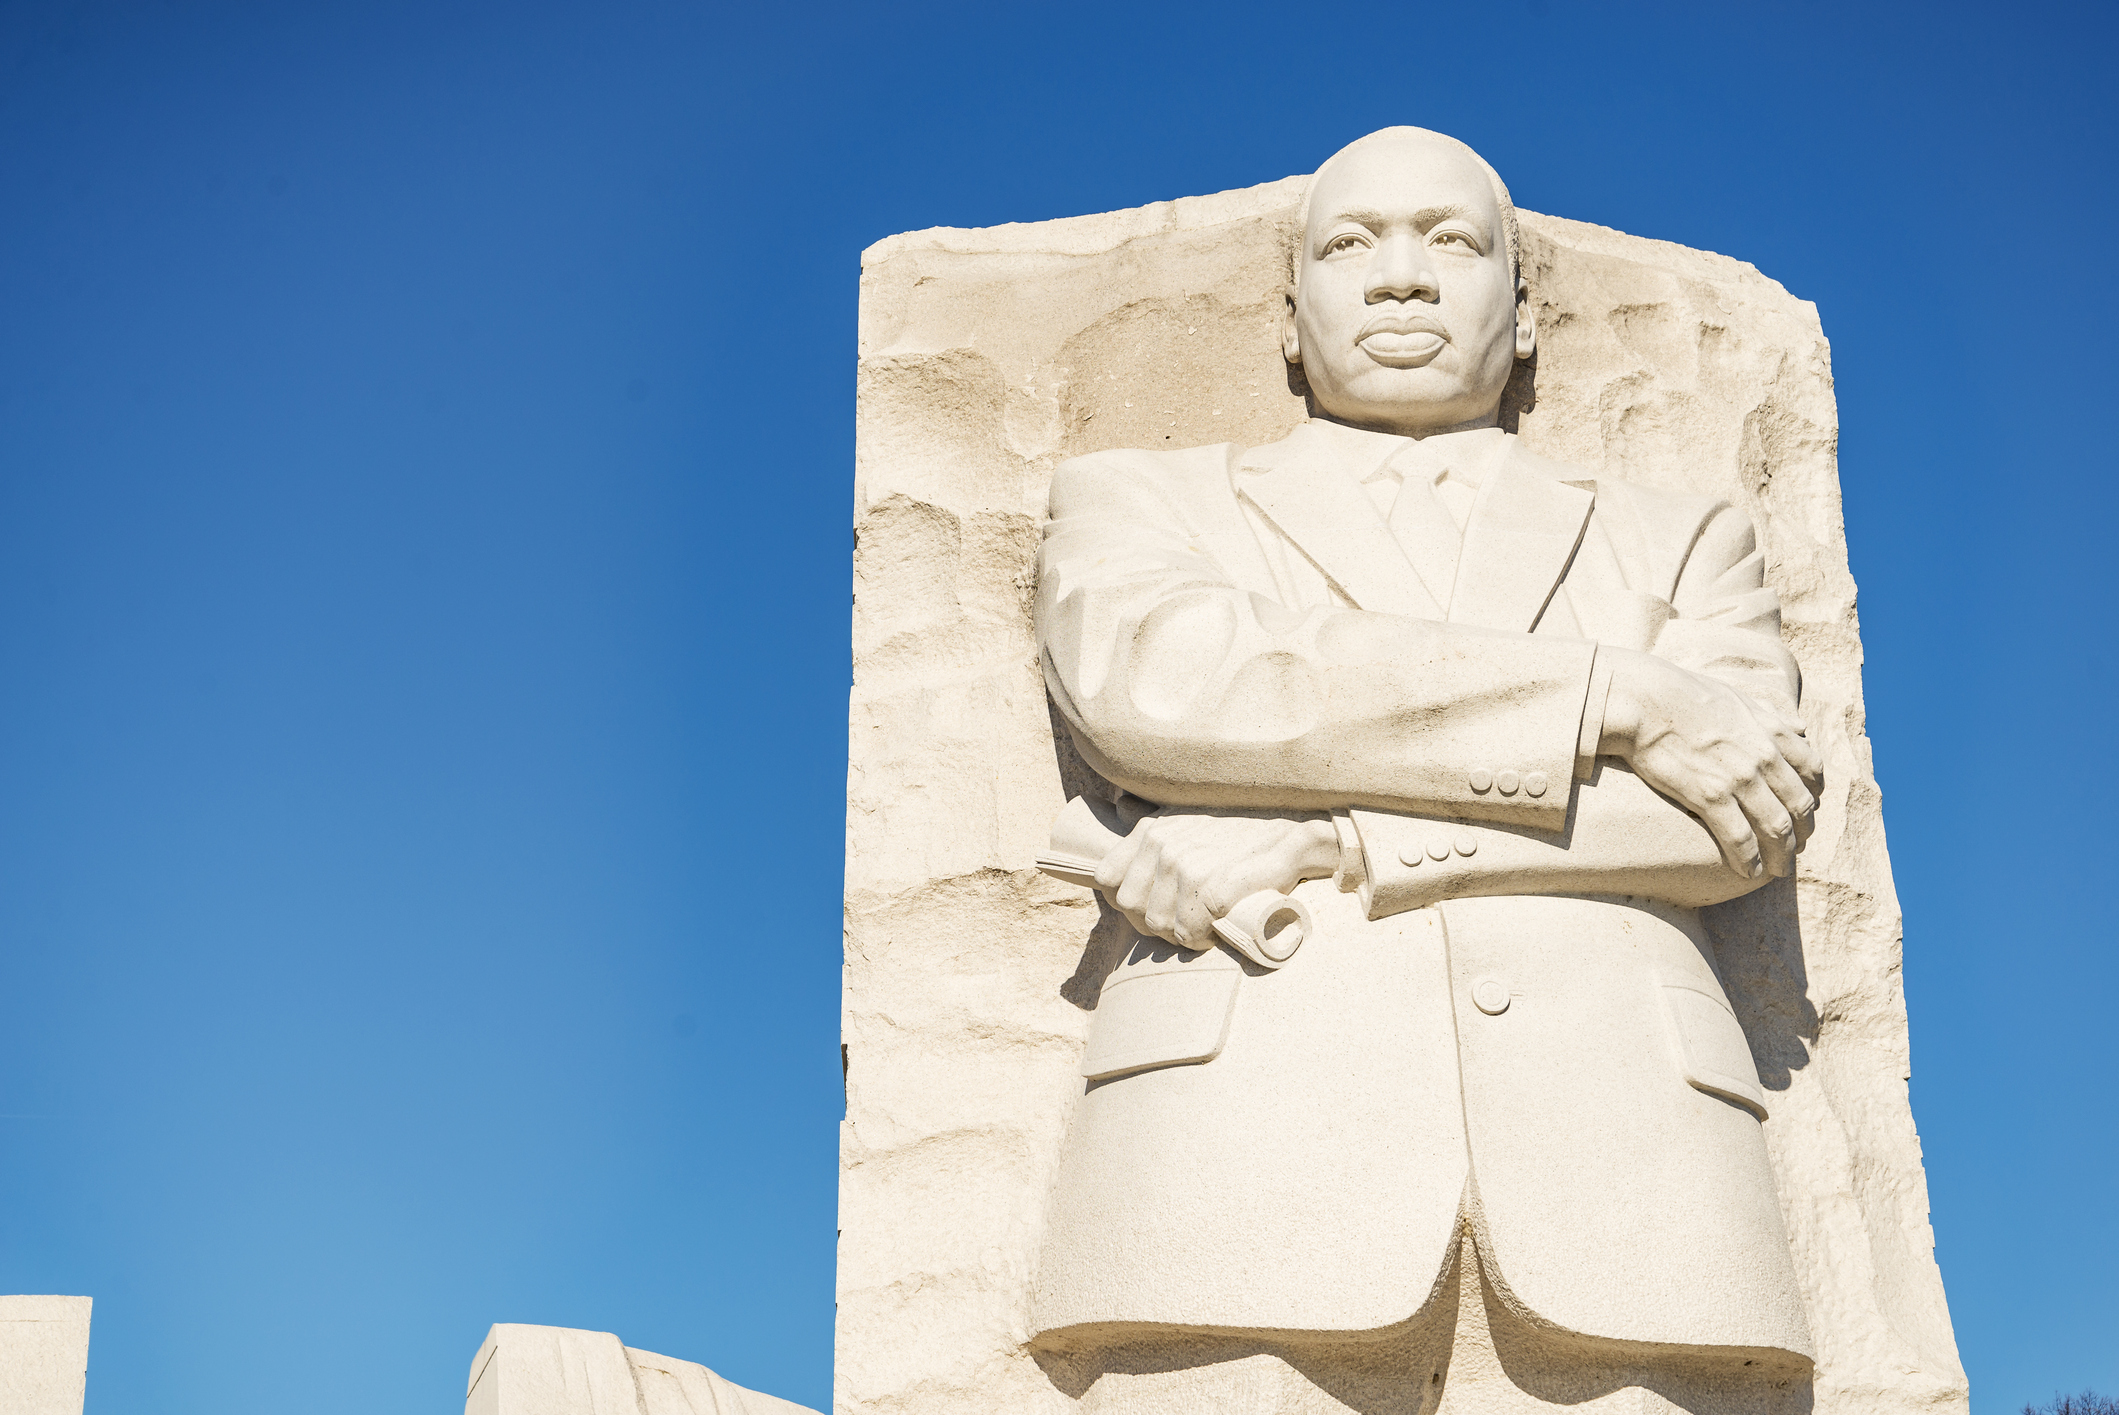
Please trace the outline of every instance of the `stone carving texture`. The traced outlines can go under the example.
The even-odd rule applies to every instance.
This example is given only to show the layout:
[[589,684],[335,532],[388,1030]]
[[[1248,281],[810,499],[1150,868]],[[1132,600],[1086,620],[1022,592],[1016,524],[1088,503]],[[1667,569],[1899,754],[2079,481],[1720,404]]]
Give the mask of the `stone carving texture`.
[[805,1407],[734,1385],[702,1365],[627,1347],[612,1333],[522,1324],[494,1324],[473,1358],[467,1382],[465,1415],[816,1415]]
[[84,1296],[0,1296],[0,1410],[10,1415],[79,1415],[84,1407],[92,1299]]
[[[936,230],[891,237],[863,256],[845,940],[846,1120],[843,1127],[836,1408],[843,1412],[1066,1411],[1081,1393],[1058,1362],[1032,1353],[1032,1298],[1044,1222],[1100,982],[1132,935],[1092,894],[1036,870],[1055,815],[1089,778],[1049,709],[1031,618],[1040,530],[1053,467],[1092,450],[1274,443],[1306,415],[1278,342],[1289,242],[1307,178],[1096,216],[977,231]],[[1814,1408],[1832,1413],[1964,1410],[1965,1393],[1937,1270],[1912,1119],[1897,907],[1863,721],[1858,624],[1841,523],[1830,358],[1814,309],[1742,261],[1522,211],[1522,260],[1541,326],[1537,358],[1511,379],[1501,421],[1536,452],[1596,474],[1727,499],[1753,520],[1782,609],[1782,637],[1803,667],[1802,720],[1826,761],[1826,792],[1796,876],[1702,912],[1771,1112],[1764,1131],[1816,1360]]]

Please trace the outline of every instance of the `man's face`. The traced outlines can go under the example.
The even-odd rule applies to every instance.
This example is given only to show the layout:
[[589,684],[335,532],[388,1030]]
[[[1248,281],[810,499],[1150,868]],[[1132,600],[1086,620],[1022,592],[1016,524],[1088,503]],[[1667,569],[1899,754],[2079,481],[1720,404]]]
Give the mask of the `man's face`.
[[1369,142],[1333,162],[1314,188],[1284,340],[1288,359],[1301,364],[1316,402],[1332,419],[1408,436],[1493,423],[1514,359],[1530,354],[1535,338],[1528,306],[1512,274],[1497,202],[1489,178],[1478,163],[1454,144],[1409,134]]

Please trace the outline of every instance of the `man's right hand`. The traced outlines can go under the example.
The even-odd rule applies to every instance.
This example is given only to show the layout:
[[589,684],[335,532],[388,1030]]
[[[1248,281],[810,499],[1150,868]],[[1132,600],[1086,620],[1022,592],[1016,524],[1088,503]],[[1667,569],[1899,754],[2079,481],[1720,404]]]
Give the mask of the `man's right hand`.
[[1730,868],[1745,878],[1793,873],[1796,852],[1809,835],[1822,778],[1822,759],[1799,724],[1722,684],[1647,653],[1604,647],[1598,653],[1612,671],[1599,752],[1623,758],[1640,778],[1699,817],[1714,835]]
[[1098,888],[1142,935],[1162,937],[1190,951],[1214,947],[1213,924],[1247,896],[1263,890],[1290,891],[1302,880],[1332,876],[1339,863],[1340,843],[1331,819],[1319,815],[1197,811],[1168,807],[1140,820],[1125,839],[1108,850],[1095,876]]

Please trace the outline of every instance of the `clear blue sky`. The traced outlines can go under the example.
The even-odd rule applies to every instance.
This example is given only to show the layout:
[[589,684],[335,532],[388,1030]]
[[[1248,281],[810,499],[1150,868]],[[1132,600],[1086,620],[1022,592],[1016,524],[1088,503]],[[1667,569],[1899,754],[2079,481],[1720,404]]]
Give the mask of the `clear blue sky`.
[[3,2],[0,19],[0,1291],[93,1294],[92,1415],[352,1415],[456,1409],[467,1359],[495,1319],[601,1328],[812,1405],[828,1401],[837,1118],[838,936],[857,251],[899,229],[1043,219],[1281,178],[1372,127],[1408,121],[1460,134],[1496,162],[1525,206],[1742,256],[1819,305],[1835,351],[1847,517],[1867,643],[1870,718],[1903,905],[1919,1119],[1944,1272],[1980,1415],[2089,1383],[2119,1392],[2119,1248],[2111,781],[2114,719],[2114,13],[2110,6],[1612,5],[726,5],[347,0],[275,4]]

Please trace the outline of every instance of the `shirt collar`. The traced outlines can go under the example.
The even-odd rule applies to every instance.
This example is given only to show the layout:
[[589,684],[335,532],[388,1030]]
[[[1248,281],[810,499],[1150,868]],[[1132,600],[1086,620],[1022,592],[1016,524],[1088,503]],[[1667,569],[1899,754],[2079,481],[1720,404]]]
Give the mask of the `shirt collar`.
[[1476,491],[1504,451],[1510,435],[1496,426],[1431,434],[1423,438],[1376,432],[1314,417],[1298,426],[1294,435],[1329,446],[1340,462],[1362,482],[1419,475],[1435,483],[1446,474]]

